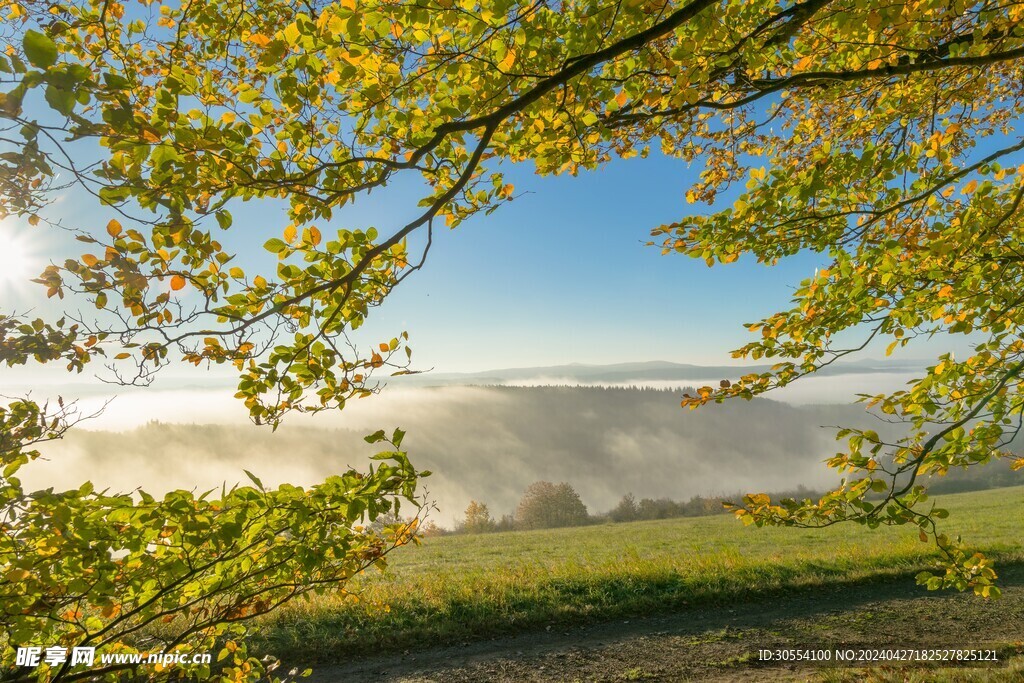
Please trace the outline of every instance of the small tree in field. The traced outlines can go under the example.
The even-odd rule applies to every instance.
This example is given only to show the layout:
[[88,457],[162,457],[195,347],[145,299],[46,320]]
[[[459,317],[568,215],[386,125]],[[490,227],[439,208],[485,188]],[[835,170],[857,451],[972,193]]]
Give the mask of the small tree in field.
[[466,510],[462,528],[466,533],[485,533],[495,530],[495,522],[491,517],[488,508],[486,504],[474,500],[471,501]]
[[514,515],[510,514],[504,514],[495,524],[495,531],[504,532],[512,531],[516,529],[516,524]]
[[539,481],[530,485],[523,494],[515,513],[515,520],[518,528],[527,529],[535,529],[585,525],[589,520],[588,513],[577,492],[566,482],[555,484],[545,481]]
[[638,519],[638,508],[636,500],[632,493],[627,493],[613,509],[609,513],[609,518],[615,522],[626,522]]

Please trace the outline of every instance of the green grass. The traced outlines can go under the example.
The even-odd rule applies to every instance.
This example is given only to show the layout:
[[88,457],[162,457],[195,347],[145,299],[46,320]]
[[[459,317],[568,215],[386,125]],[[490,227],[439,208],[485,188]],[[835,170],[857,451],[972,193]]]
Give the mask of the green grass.
[[1018,657],[1010,661],[1002,668],[921,668],[917,670],[906,667],[900,667],[836,670],[829,670],[819,673],[815,679],[821,683],[1018,683],[1024,679],[1024,658]]
[[[917,572],[935,558],[932,546],[919,541],[915,529],[887,528],[872,530],[853,524],[814,530],[745,527],[729,515],[681,519],[554,530],[431,538],[421,547],[405,547],[393,555],[389,572],[365,575],[349,588],[359,593],[358,601],[330,594],[289,605],[264,620],[258,647],[307,662],[336,661],[349,655],[458,642],[555,624],[576,623],[704,605],[721,605],[818,586],[876,581]],[[1020,522],[1024,499],[1024,486],[940,497],[942,506],[951,510],[944,530],[961,534],[975,547],[1006,562],[1024,560],[1024,540]]]

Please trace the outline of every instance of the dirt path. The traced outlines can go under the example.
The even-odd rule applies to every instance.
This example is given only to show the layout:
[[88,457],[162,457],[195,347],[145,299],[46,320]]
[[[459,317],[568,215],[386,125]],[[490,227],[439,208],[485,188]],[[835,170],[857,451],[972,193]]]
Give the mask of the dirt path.
[[[1024,566],[1002,567],[1003,599],[988,602],[969,595],[923,592],[911,579],[856,586],[834,586],[777,599],[715,609],[702,609],[570,629],[560,627],[511,637],[320,667],[309,680],[318,683],[382,681],[409,683],[529,682],[696,681],[769,681],[806,680],[822,670],[814,665],[769,664],[759,661],[758,649],[792,648],[923,647],[998,647],[1001,660],[1014,651],[1024,654]],[[1003,668],[1000,680],[1024,680],[1024,672],[1009,673]]]

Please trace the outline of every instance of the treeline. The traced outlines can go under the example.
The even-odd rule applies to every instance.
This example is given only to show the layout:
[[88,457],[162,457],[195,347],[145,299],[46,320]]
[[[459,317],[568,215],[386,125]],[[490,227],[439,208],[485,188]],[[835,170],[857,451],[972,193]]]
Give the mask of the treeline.
[[[462,520],[451,531],[435,526],[431,527],[431,533],[478,533],[553,528],[713,515],[727,513],[724,503],[743,501],[744,491],[727,496],[694,496],[687,500],[673,500],[667,497],[638,499],[631,493],[626,493],[612,509],[602,513],[590,514],[576,490],[568,482],[554,483],[539,480],[527,488],[513,513],[494,518],[485,503],[473,500],[466,509]],[[985,467],[953,470],[943,477],[933,477],[925,481],[930,493],[937,494],[963,492],[1022,485],[1021,473],[1013,470],[1009,461],[995,461]],[[818,498],[824,493],[802,486],[793,489],[768,493],[773,500]]]
[[[722,503],[741,501],[744,494],[739,492],[732,496],[714,497],[695,496],[686,501],[675,501],[668,498],[635,498],[632,493],[627,493],[614,508],[606,512],[590,514],[576,491],[566,482],[554,483],[539,480],[528,487],[513,514],[506,514],[498,518],[493,517],[486,503],[472,500],[466,509],[463,519],[450,532],[433,526],[433,533],[478,533],[553,528],[636,521],[705,516],[728,512]],[[774,498],[806,498],[821,495],[801,486],[796,489],[772,494]]]

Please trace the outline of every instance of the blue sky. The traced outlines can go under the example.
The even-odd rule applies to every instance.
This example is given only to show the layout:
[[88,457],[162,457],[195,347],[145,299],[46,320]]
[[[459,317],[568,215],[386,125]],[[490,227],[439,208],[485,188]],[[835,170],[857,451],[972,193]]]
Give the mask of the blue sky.
[[[356,337],[370,343],[409,330],[416,368],[455,371],[562,364],[662,360],[700,364],[733,364],[729,352],[751,338],[742,325],[786,307],[795,285],[825,262],[821,256],[805,253],[768,268],[746,257],[731,265],[708,268],[703,262],[678,255],[662,256],[658,248],[645,245],[651,228],[707,207],[688,205],[683,197],[700,170],[675,159],[654,155],[647,159],[616,160],[597,171],[578,176],[538,177],[525,165],[507,170],[507,178],[523,194],[491,215],[475,217],[453,230],[439,228],[426,266],[397,289]],[[261,246],[269,237],[278,236],[287,222],[282,202],[253,202],[234,205],[235,226],[223,236],[226,244],[237,251],[239,265],[271,272],[275,261]],[[339,228],[376,226],[383,234],[416,214],[419,188],[409,179],[363,198],[320,227],[326,234]],[[63,259],[69,247],[75,255],[81,246],[46,229],[32,229],[10,218],[0,228],[2,238],[28,233],[34,271],[48,259]],[[100,232],[112,213],[78,190],[62,198],[50,210],[68,225]],[[0,304],[7,310],[41,304],[23,288],[0,285]]]
[[[510,169],[506,176],[522,195],[489,216],[477,216],[453,230],[439,228],[426,267],[406,280],[372,316],[362,334],[370,341],[408,329],[417,365],[450,372],[567,363],[605,363],[655,359],[714,365],[731,362],[728,352],[748,339],[742,325],[786,305],[795,284],[823,262],[812,253],[792,258],[771,269],[749,259],[713,268],[679,255],[662,256],[658,248],[645,246],[651,228],[700,208],[685,203],[684,195],[699,170],[672,158],[616,160],[598,171],[577,176],[539,177],[525,166]],[[275,258],[261,250],[264,240],[278,235],[287,222],[281,202],[253,202],[232,207],[236,222],[223,241],[238,251],[239,264],[272,270]],[[415,215],[418,187],[405,181],[362,199],[320,229],[376,226],[382,233]],[[97,205],[96,200],[76,191],[51,209],[66,223],[99,232],[111,214]],[[42,258],[63,258],[62,250],[75,244],[40,230],[30,230],[36,271]],[[9,218],[4,231],[26,230]],[[25,301],[24,289],[4,295]]]
[[645,246],[651,227],[677,219],[696,208],[685,204],[684,193],[699,172],[674,159],[652,158],[613,162],[600,170],[577,177],[538,177],[523,166],[508,175],[518,190],[528,192],[490,216],[474,218],[458,228],[438,235],[427,267],[408,280],[381,310],[371,329],[409,328],[417,360],[451,371],[578,362],[601,363],[659,359],[702,364],[732,362],[727,352],[742,343],[747,334],[741,325],[786,304],[796,282],[812,273],[821,258],[808,253],[770,270],[750,260],[710,269],[702,262],[677,255],[662,256],[658,248]]
[[[528,164],[504,168],[520,196],[489,216],[476,216],[454,230],[438,228],[426,267],[406,280],[372,316],[355,340],[374,345],[406,329],[410,334],[416,368],[443,371],[473,371],[509,367],[657,360],[716,365],[735,363],[729,353],[752,338],[742,325],[787,307],[794,287],[827,261],[820,254],[804,253],[767,268],[749,258],[709,268],[702,262],[645,245],[651,228],[709,207],[687,204],[684,197],[701,169],[654,152],[648,159],[615,160],[596,171],[577,176],[539,177]],[[226,233],[213,229],[247,271],[272,274],[277,259],[261,248],[266,239],[279,236],[287,222],[284,201],[233,203],[234,227]],[[319,228],[328,235],[341,228],[375,227],[385,235],[419,214],[417,202],[424,192],[417,178],[407,175],[383,190],[362,197]],[[28,266],[37,274],[48,260],[80,254],[85,246],[43,226],[33,229],[23,220],[9,218],[0,223],[0,245],[20,240],[32,254]],[[47,213],[73,227],[100,233],[113,213],[98,205],[98,200],[80,189],[65,193]],[[0,309],[7,311],[36,307],[45,314],[56,313],[34,284],[33,291],[0,277]],[[949,340],[908,348],[903,358],[933,358],[950,344]],[[79,142],[80,153],[93,156],[98,149]],[[867,349],[866,356],[880,358],[885,346]],[[731,203],[739,189],[721,195],[720,203]],[[989,141],[974,152],[985,153],[996,143]],[[42,104],[38,115],[49,117]]]

